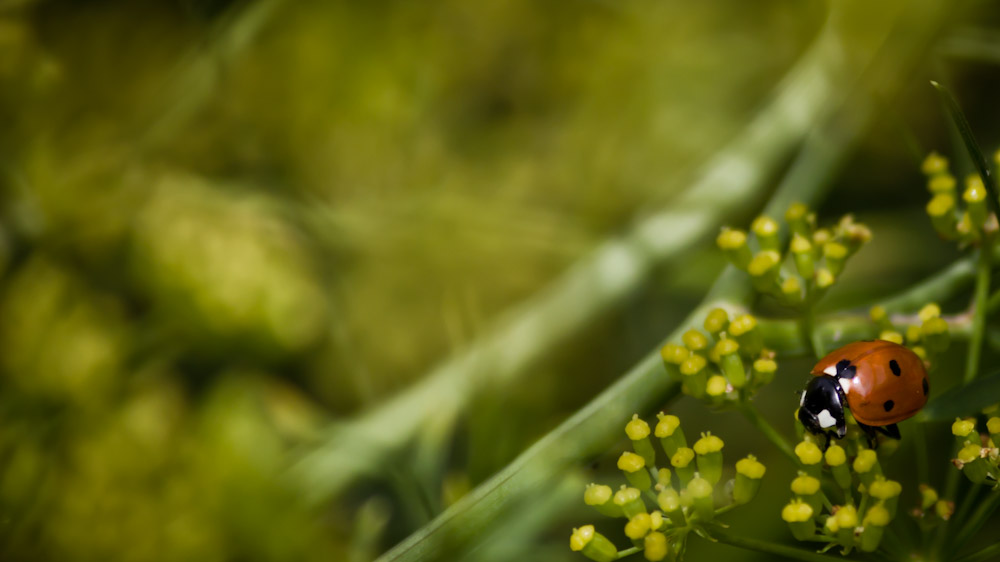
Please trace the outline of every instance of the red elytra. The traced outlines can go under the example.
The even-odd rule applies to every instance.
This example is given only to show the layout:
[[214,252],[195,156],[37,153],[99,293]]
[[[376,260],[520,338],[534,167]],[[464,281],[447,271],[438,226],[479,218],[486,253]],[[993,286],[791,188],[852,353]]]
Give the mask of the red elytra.
[[856,342],[846,345],[826,355],[810,371],[817,376],[836,376],[839,372],[842,387],[844,387],[848,405],[855,419],[860,423],[872,426],[886,426],[910,418],[926,404],[929,387],[926,370],[922,361],[913,351],[899,344],[882,340]]

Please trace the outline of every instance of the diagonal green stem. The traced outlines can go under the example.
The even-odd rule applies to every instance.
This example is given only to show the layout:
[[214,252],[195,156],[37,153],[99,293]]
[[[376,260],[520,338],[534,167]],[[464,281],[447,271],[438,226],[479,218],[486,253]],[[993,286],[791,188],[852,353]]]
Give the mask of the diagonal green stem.
[[762,432],[767,439],[797,466],[799,465],[799,461],[794,452],[792,445],[772,426],[763,417],[754,405],[752,403],[744,405],[740,409],[741,413],[756,427]]
[[996,492],[992,492],[989,496],[980,503],[977,509],[963,526],[956,536],[952,544],[959,548],[963,545],[976,534],[992,515],[1000,505],[1000,493]]
[[839,556],[831,556],[774,543],[768,541],[735,535],[721,529],[713,529],[712,535],[718,542],[745,549],[799,561],[812,562],[849,561],[853,558]]
[[954,562],[982,562],[990,560],[995,560],[1000,557],[1000,542],[996,542],[976,552],[957,559]]
[[984,241],[984,246],[980,249],[977,263],[975,291],[974,295],[972,329],[968,350],[964,380],[966,384],[972,381],[978,374],[985,324],[986,313],[988,308],[990,282],[991,278],[992,238],[988,236]]
[[617,553],[617,559],[621,559],[634,554],[641,552],[643,550],[640,548],[635,546],[630,548],[622,550]]

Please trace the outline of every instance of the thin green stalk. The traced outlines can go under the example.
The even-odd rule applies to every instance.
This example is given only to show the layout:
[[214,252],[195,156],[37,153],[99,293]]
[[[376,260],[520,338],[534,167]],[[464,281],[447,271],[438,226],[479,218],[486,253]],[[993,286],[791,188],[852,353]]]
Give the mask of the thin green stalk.
[[924,424],[918,423],[913,426],[915,452],[918,478],[918,483],[925,484],[929,484],[929,477],[927,439]]
[[883,538],[883,548],[887,551],[897,560],[904,561],[910,559],[907,548],[892,528],[886,528]]
[[815,329],[815,308],[814,303],[809,301],[803,311],[800,323],[803,340],[809,343],[814,355],[817,360],[825,356],[822,341]]
[[975,291],[973,304],[974,308],[972,324],[972,330],[968,348],[964,383],[968,385],[978,374],[985,324],[991,277],[992,239],[988,237],[984,241],[984,245],[980,250],[977,262]]
[[976,552],[957,559],[954,562],[980,562],[990,560],[995,560],[1000,557],[1000,542],[996,542]]
[[761,540],[735,535],[721,529],[713,529],[711,534],[718,542],[745,549],[794,560],[809,562],[849,561],[853,558],[839,556],[831,556]]
[[1000,505],[1000,493],[992,492],[990,496],[979,504],[977,509],[969,519],[962,527],[956,536],[952,544],[958,547],[964,544],[975,535],[988,520]]
[[973,505],[977,505],[976,501],[976,497],[981,489],[981,484],[972,483],[968,489],[959,505],[958,510],[951,519],[961,529],[969,512]]
[[740,410],[747,419],[764,434],[765,437],[769,440],[786,456],[798,467],[799,461],[794,452],[793,446],[772,426],[763,418],[755,406],[751,403],[741,407]]
[[722,507],[715,510],[715,515],[717,516],[728,512],[740,506],[742,504],[732,503]]
[[622,550],[617,553],[617,559],[621,559],[634,554],[638,553],[642,551],[642,549],[636,546],[630,548]]

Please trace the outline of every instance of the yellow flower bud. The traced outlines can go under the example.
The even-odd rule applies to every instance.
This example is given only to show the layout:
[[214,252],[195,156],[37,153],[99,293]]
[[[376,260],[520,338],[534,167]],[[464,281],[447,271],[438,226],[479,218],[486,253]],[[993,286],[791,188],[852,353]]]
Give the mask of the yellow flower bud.
[[777,367],[777,363],[772,359],[757,359],[753,364],[753,376],[755,383],[761,385],[768,384],[774,377]]
[[938,494],[935,489],[925,484],[921,484],[918,486],[921,496],[921,509],[927,510],[937,502],[939,498]]
[[782,509],[782,519],[790,523],[809,521],[813,517],[814,513],[812,508],[808,504],[804,503],[799,499],[794,499]]
[[649,514],[650,516],[651,526],[649,527],[653,530],[657,530],[662,527],[664,520],[662,512],[657,509]]
[[634,414],[632,418],[626,426],[625,430],[630,440],[635,441],[643,439],[649,436],[650,432],[650,428],[647,422],[638,417],[638,414]]
[[935,504],[935,512],[941,519],[946,520],[950,519],[954,512],[954,507],[955,505],[953,501],[939,500]]
[[938,218],[952,215],[952,220],[954,221],[953,211],[955,207],[955,200],[953,196],[949,194],[939,194],[934,196],[926,206],[926,213],[933,218]]
[[664,486],[670,486],[671,478],[671,473],[669,469],[664,467],[658,469],[657,474],[657,484]]
[[795,446],[795,454],[804,465],[813,465],[819,463],[823,458],[823,454],[817,445],[810,441],[803,441]]
[[613,491],[610,486],[591,483],[585,489],[584,500],[585,504],[590,506],[603,505],[610,501],[613,495]]
[[788,277],[780,284],[781,291],[785,298],[792,302],[797,302],[802,299],[802,287],[798,277]]
[[632,518],[639,513],[646,513],[646,506],[641,497],[641,492],[639,488],[624,486],[613,496],[613,503],[621,508],[626,517]]
[[682,468],[687,467],[694,458],[695,454],[693,450],[687,447],[683,447],[678,449],[671,459],[671,465],[677,468]]
[[878,463],[877,454],[872,449],[863,449],[859,451],[853,463],[853,468],[856,473],[866,473],[872,470],[872,468]]
[[858,522],[857,509],[852,505],[848,504],[839,508],[835,516],[838,525],[840,529],[851,528],[857,526]]
[[593,525],[587,525],[573,529],[570,541],[570,548],[574,551],[581,551],[592,539],[595,533],[595,529]]
[[625,472],[635,472],[641,470],[645,467],[645,462],[642,456],[627,451],[622,453],[618,460],[617,465],[619,469]]
[[764,475],[767,468],[752,455],[748,455],[747,457],[738,461],[735,466],[737,473],[752,479],[761,479]]
[[956,179],[951,174],[945,173],[935,175],[928,180],[928,189],[931,193],[936,195],[941,194],[949,194],[955,191],[956,183]]
[[749,314],[742,314],[733,320],[730,326],[730,334],[737,338],[755,329],[757,325],[757,322],[755,317]]
[[957,458],[964,463],[970,463],[975,460],[980,458],[982,449],[978,444],[968,443],[958,451]]
[[876,476],[875,479],[868,488],[870,495],[876,499],[887,500],[899,496],[902,490],[900,483],[892,480],[887,480],[880,476]]
[[720,451],[724,447],[724,442],[718,437],[709,433],[704,433],[700,439],[693,446],[695,452],[700,455],[705,455],[714,452]]
[[775,251],[779,249],[779,243],[778,238],[779,230],[779,226],[777,222],[770,218],[765,216],[761,216],[753,221],[751,228],[757,237],[762,249],[767,250]]
[[881,332],[878,339],[902,345],[904,340],[902,334],[896,331],[887,330]]
[[870,308],[870,316],[871,320],[877,323],[880,323],[888,319],[887,310],[883,307],[885,306],[877,305]]
[[712,334],[717,334],[725,330],[728,326],[729,320],[728,313],[723,308],[713,308],[706,316],[703,326],[705,330]]
[[988,432],[993,435],[1000,433],[1000,417],[991,417],[987,422]]
[[673,415],[668,415],[661,412],[658,415],[658,422],[655,428],[654,433],[656,437],[661,438],[673,436],[674,431],[680,426],[680,421],[678,417]]
[[749,264],[752,258],[752,253],[747,243],[747,235],[742,231],[733,229],[723,228],[716,240],[718,247],[723,250],[727,257],[733,265],[740,269],[745,270]]
[[631,502],[639,500],[641,496],[640,489],[629,487],[623,485],[613,497],[613,502],[617,505],[624,506]]
[[682,339],[686,347],[692,351],[699,351],[708,347],[709,342],[707,337],[701,332],[694,329],[692,329],[687,331],[683,334]]
[[661,348],[661,358],[667,363],[675,365],[680,365],[690,356],[690,352],[686,347],[672,343],[668,343]]
[[941,314],[941,310],[939,306],[935,303],[930,303],[921,308],[918,314],[919,319],[923,322],[925,322],[933,318],[938,318]]
[[832,467],[843,465],[846,461],[846,453],[843,448],[836,444],[831,444],[830,446],[824,454],[827,464]]
[[792,492],[800,496],[809,496],[817,493],[820,488],[820,482],[818,479],[801,472],[800,475],[792,481],[791,486]]
[[827,242],[823,247],[824,257],[828,260],[843,260],[847,255],[847,248],[843,245],[837,242]]
[[706,359],[700,355],[691,355],[681,364],[680,369],[682,375],[689,376],[695,375],[701,372],[706,367],[707,363]]
[[605,537],[595,531],[593,525],[588,525],[578,528],[574,528],[570,540],[570,548],[574,551],[582,551],[583,554],[596,562],[611,562],[618,559],[617,548]]
[[821,268],[816,273],[816,286],[821,289],[827,289],[835,283],[835,277],[829,269]]
[[883,527],[889,524],[890,519],[890,515],[888,511],[881,503],[877,503],[869,508],[864,517],[862,524],[865,526],[873,525]]
[[667,542],[666,537],[663,533],[657,532],[652,532],[645,536],[643,545],[645,558],[651,562],[658,562],[664,559],[667,555]]
[[693,477],[695,473],[695,465],[692,461],[694,460],[695,454],[692,449],[685,447],[680,447],[675,452],[670,461],[675,470],[681,485],[686,485]]
[[953,239],[958,233],[958,228],[956,214],[955,198],[949,193],[941,193],[934,196],[926,206],[926,211],[931,220],[933,226],[938,235],[945,239]]
[[650,531],[651,525],[651,517],[646,513],[639,513],[631,518],[625,526],[625,533],[631,540],[637,540],[645,536]]
[[931,151],[924,160],[921,166],[921,170],[924,174],[929,176],[946,172],[948,171],[948,160],[935,151]]
[[966,437],[974,431],[976,423],[974,418],[969,418],[965,419],[957,419],[952,425],[952,434],[959,437]]
[[780,254],[775,251],[762,251],[757,253],[751,261],[748,267],[748,273],[753,276],[759,277],[768,273],[780,263]]
[[735,229],[724,228],[717,237],[717,245],[724,250],[737,250],[746,246],[747,237],[745,232]]
[[727,380],[722,375],[713,375],[708,380],[706,388],[706,393],[712,397],[719,397],[725,394],[727,390],[728,384]]
[[795,233],[790,244],[790,249],[793,254],[804,254],[812,251],[812,244],[807,238]]

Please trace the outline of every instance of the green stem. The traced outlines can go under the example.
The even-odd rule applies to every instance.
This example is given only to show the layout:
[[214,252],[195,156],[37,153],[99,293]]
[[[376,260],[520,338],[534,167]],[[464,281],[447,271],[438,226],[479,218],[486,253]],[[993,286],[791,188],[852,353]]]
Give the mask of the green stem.
[[743,504],[732,503],[732,504],[727,505],[715,510],[715,515],[717,516],[728,512]]
[[925,484],[929,484],[928,454],[926,433],[924,424],[918,423],[913,427],[917,467],[918,483]]
[[638,547],[634,546],[634,547],[619,551],[617,554],[617,559],[621,559],[626,557],[637,553],[642,551],[642,549]]
[[959,528],[963,527],[969,511],[976,503],[976,498],[981,488],[981,484],[972,484],[966,492],[959,506],[957,513],[951,518]]
[[992,492],[988,498],[980,503],[977,509],[965,524],[964,524],[952,543],[957,547],[960,547],[979,531],[979,530],[987,521],[993,513],[1000,505],[1000,493]]
[[765,437],[769,440],[797,466],[800,464],[792,445],[772,426],[765,420],[753,404],[746,404],[739,409],[747,419],[764,434]]
[[815,305],[810,301],[803,311],[800,324],[803,340],[809,344],[817,360],[825,356],[822,342],[815,329]]
[[830,556],[766,541],[733,535],[726,531],[719,529],[712,529],[712,537],[722,543],[745,549],[795,560],[810,562],[829,562],[835,560],[852,560],[851,558],[839,556]]
[[897,560],[909,560],[908,550],[895,532],[890,528],[886,528],[883,540],[883,548],[887,551]]
[[997,542],[986,547],[976,552],[957,559],[954,562],[979,562],[989,560],[995,560],[1000,554],[1000,542]]
[[972,323],[972,330],[968,348],[964,383],[968,384],[976,377],[979,371],[979,366],[985,323],[991,276],[992,240],[988,236],[979,252],[977,263],[974,299],[974,313]]

